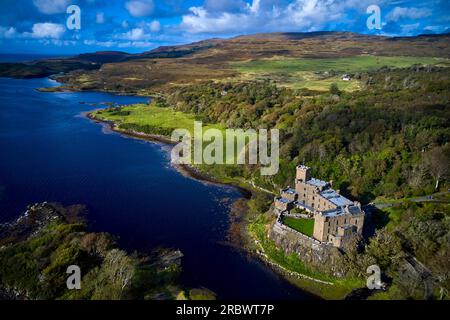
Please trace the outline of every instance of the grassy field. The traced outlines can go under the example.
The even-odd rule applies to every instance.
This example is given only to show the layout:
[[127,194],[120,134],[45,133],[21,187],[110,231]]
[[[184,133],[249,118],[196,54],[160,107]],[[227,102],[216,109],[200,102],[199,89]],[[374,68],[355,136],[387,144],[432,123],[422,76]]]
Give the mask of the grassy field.
[[[314,59],[308,58],[301,58],[297,59],[289,58],[281,58],[254,60],[236,63],[232,63],[233,68],[241,73],[242,79],[258,79],[269,78],[277,82],[282,85],[298,89],[301,88],[307,88],[313,90],[323,91],[328,90],[332,83],[336,83],[341,90],[348,91],[359,90],[359,82],[353,79],[349,81],[342,81],[342,74],[376,70],[382,67],[387,66],[393,68],[403,68],[411,66],[415,64],[428,65],[449,65],[449,60],[427,57],[406,57],[400,56],[396,57],[378,56],[358,56],[354,57]],[[331,71],[339,73],[339,76],[330,76],[326,74]]]
[[233,64],[240,72],[271,72],[275,73],[307,72],[324,72],[332,70],[343,73],[351,73],[361,71],[366,71],[375,70],[385,66],[396,68],[401,68],[408,67],[415,64],[428,65],[436,65],[444,62],[446,60],[427,57],[401,57],[364,56],[328,59],[291,59],[293,58],[278,59],[253,60],[249,62]]
[[[108,121],[113,121],[122,124],[131,124],[144,127],[148,126],[170,130],[171,131],[180,128],[186,129],[193,133],[194,129],[194,122],[196,119],[194,115],[176,111],[171,108],[161,108],[150,105],[139,104],[122,107],[120,110],[116,109],[104,109],[93,112],[92,115],[100,119]],[[204,130],[212,128],[219,129],[223,129],[217,125],[208,125],[204,124]]]
[[287,226],[297,231],[310,237],[314,236],[313,235],[314,227],[314,219],[298,219],[287,217],[283,219],[283,223]]
[[[91,113],[94,118],[105,121],[113,122],[121,129],[127,131],[133,131],[147,134],[160,135],[170,138],[174,129],[186,129],[191,133],[191,137],[194,138],[194,122],[199,120],[192,114],[176,111],[172,108],[161,108],[154,105],[137,104],[116,108],[111,108],[98,110]],[[238,150],[237,141],[234,142],[235,152],[228,154],[226,151],[226,129],[220,125],[203,123],[202,131],[204,135],[207,130],[212,129],[220,130],[224,140],[222,140],[223,148],[224,162],[231,161],[236,163],[239,152]],[[247,144],[250,140],[245,136],[245,132],[236,132],[237,139],[245,139]],[[206,140],[203,144],[203,151],[212,143]]]

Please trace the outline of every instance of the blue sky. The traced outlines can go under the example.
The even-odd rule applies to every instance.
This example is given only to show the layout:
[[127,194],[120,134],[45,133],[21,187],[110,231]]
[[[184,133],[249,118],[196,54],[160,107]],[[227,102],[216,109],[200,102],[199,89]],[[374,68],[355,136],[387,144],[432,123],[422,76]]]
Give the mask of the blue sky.
[[[0,0],[0,53],[24,53],[63,54],[111,50],[117,50],[129,52],[140,52],[147,51],[159,46],[186,43],[214,37],[230,37],[234,35],[270,32],[348,31],[367,34],[379,34],[393,36],[409,36],[427,33],[441,33],[449,31],[450,17],[450,0],[424,0],[420,1],[402,0],[212,0],[127,0],[123,1],[109,0]],[[381,30],[369,30],[365,24],[369,15],[365,12],[370,5],[378,5],[381,10]],[[81,30],[69,30],[66,23],[69,16],[66,12],[69,5],[77,5],[81,10]]]

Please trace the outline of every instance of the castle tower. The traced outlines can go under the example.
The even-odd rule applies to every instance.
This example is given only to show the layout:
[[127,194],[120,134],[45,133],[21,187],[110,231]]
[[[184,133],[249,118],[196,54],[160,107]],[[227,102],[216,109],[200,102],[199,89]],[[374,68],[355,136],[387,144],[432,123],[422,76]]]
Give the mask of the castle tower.
[[298,165],[300,166],[297,166],[296,177],[297,181],[299,180],[303,182],[306,182],[310,180],[311,179],[311,175],[310,168],[306,166],[302,165]]

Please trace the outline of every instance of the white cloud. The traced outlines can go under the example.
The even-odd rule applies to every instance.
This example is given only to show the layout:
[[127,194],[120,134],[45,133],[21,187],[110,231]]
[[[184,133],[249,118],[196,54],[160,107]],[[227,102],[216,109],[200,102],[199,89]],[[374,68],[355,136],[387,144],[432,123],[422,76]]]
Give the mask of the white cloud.
[[47,22],[45,23],[35,23],[32,28],[31,32],[18,33],[14,27],[6,27],[0,26],[0,39],[7,39],[16,38],[31,39],[29,38],[38,39],[42,39],[45,43],[44,39],[59,40],[66,31],[64,25]]
[[133,41],[137,41],[148,40],[152,37],[152,33],[158,33],[161,29],[161,25],[159,21],[155,20],[149,23],[143,22],[138,23],[135,28],[123,33],[113,35],[113,38],[117,39]]
[[[364,14],[369,4],[381,4],[386,0],[296,0],[292,1],[280,0],[254,0],[250,3],[241,4],[242,8],[236,9],[232,12],[220,10],[220,6],[216,7],[211,5],[205,6],[190,7],[190,13],[182,17],[181,29],[193,34],[209,33],[224,34],[230,33],[280,31],[314,31],[323,29],[329,23],[341,23],[347,20],[354,20],[347,17],[348,10],[355,10]],[[211,7],[216,8],[218,12],[211,9]]]
[[442,30],[443,28],[440,26],[427,26],[423,29],[426,31],[432,32],[436,32],[436,33]]
[[124,20],[121,24],[122,28],[127,29],[129,28],[129,24],[128,21]]
[[153,0],[132,0],[134,1],[129,1],[125,3],[125,6],[129,13],[134,17],[145,17],[151,15],[154,11],[154,5]]
[[103,24],[105,21],[105,17],[103,12],[98,12],[96,15],[96,23],[99,24]]
[[182,21],[181,28],[190,33],[218,33],[237,32],[240,30],[245,30],[253,19],[252,15],[246,14],[233,14],[225,12],[218,15],[210,15],[208,11],[202,7],[190,7],[191,14],[182,17]]
[[149,28],[151,32],[156,33],[160,31],[161,29],[161,25],[159,21],[156,20],[149,23]]
[[53,14],[66,12],[67,7],[71,4],[71,0],[33,0],[33,4],[37,7],[40,12],[46,14]]
[[70,40],[51,39],[41,39],[36,41],[44,45],[48,45],[63,46],[74,46],[78,43],[76,41]]
[[65,31],[65,27],[64,26],[60,24],[50,23],[46,22],[48,23],[37,23],[33,25],[31,33],[26,33],[22,34],[26,37],[39,38],[45,38],[58,39],[63,35]]
[[411,34],[411,32],[419,28],[420,24],[421,23],[416,23],[412,24],[409,24],[401,25],[402,30],[403,34]]
[[154,46],[154,44],[150,42],[144,41],[132,41],[130,42],[122,42],[118,44],[118,47],[121,48],[132,48],[130,47],[139,48],[148,48]]
[[386,19],[388,21],[393,21],[395,22],[401,19],[418,19],[430,16],[431,14],[431,10],[426,8],[417,8],[395,7],[392,11],[387,14]]
[[17,32],[15,28],[13,27],[6,27],[0,26],[0,39],[9,39],[13,38],[17,36]]
[[113,47],[124,48],[145,48],[154,47],[154,44],[150,42],[146,41],[114,41],[99,41],[92,39],[88,40],[84,40],[82,44],[89,46],[93,46],[109,48]]
[[148,38],[150,36],[146,34],[143,28],[134,28],[130,31],[114,36],[119,39],[132,40],[134,41],[139,40],[143,40]]
[[90,46],[94,46],[107,47],[109,48],[110,47],[117,46],[117,42],[113,41],[105,41],[89,40],[85,40],[84,39],[83,44]]

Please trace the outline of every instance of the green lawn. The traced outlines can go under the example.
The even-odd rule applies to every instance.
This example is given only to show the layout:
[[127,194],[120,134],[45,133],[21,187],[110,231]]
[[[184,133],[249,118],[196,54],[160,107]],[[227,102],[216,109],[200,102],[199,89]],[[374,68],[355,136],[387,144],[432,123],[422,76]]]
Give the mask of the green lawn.
[[[192,114],[176,111],[172,108],[163,108],[152,105],[137,104],[116,108],[103,109],[92,112],[92,115],[97,119],[105,121],[111,121],[118,125],[120,129],[127,131],[131,130],[143,133],[150,134],[161,135],[170,138],[174,129],[186,129],[191,133],[191,137],[194,138],[194,122],[199,120]],[[216,129],[221,131],[224,139],[223,146],[224,162],[232,158],[235,163],[239,153],[241,152],[237,150],[237,142],[235,141],[235,154],[226,154],[226,129],[218,124],[209,124],[203,123],[203,133],[210,129]],[[236,135],[238,139],[246,137],[244,132],[238,132]],[[203,142],[203,150],[212,142]],[[248,142],[248,138],[245,140]]]
[[287,226],[293,229],[310,237],[314,236],[313,235],[314,227],[314,219],[299,219],[287,217],[283,218],[283,223]]
[[[158,128],[167,129],[170,131],[180,128],[187,129],[193,134],[195,117],[194,115],[173,110],[173,108],[162,108],[151,105],[139,104],[122,107],[120,109],[104,109],[93,112],[93,115],[97,118],[104,120],[117,122],[121,124],[132,124],[138,126],[148,126]],[[204,130],[211,128],[222,129],[219,125],[208,125],[204,124]]]

